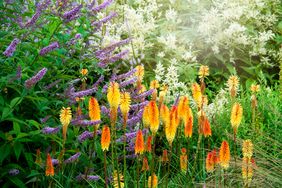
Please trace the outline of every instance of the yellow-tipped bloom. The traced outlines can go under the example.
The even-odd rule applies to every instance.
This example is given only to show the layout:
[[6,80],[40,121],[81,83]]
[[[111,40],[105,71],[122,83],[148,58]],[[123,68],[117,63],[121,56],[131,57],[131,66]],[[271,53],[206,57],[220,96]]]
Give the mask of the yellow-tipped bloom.
[[153,134],[154,136],[158,130],[159,126],[159,111],[155,101],[150,101],[148,105],[148,113],[150,125],[150,129]]
[[159,87],[159,82],[156,80],[152,80],[150,83],[150,89],[158,89]]
[[111,137],[110,132],[110,128],[108,126],[104,126],[102,130],[101,141],[101,147],[103,151],[108,151],[110,143]]
[[143,154],[145,147],[144,148],[144,143],[143,134],[141,130],[140,129],[137,133],[135,144],[135,154]]
[[142,84],[141,83],[140,88],[138,91],[138,94],[140,94],[146,91],[147,90],[145,86]]
[[84,76],[88,74],[88,70],[87,69],[83,69],[79,72]]
[[120,97],[121,99],[120,95],[119,84],[115,82],[111,82],[108,89],[107,95],[107,99],[109,103],[110,107],[110,108],[115,109],[117,109],[120,103]]
[[198,107],[201,107],[202,103],[202,95],[200,85],[196,83],[193,83],[192,86],[192,93],[194,101],[197,103]]
[[143,160],[142,168],[141,171],[149,171],[149,168],[148,161],[147,157],[144,157]]
[[144,75],[144,66],[142,65],[138,65],[136,68],[135,76],[137,77],[138,81],[140,81],[140,83],[143,79]]
[[213,172],[215,168],[216,163],[217,165],[218,158],[217,160],[216,150],[212,150],[214,151],[209,152],[206,159],[206,171],[209,172]]
[[148,128],[150,124],[150,120],[149,109],[149,104],[145,106],[144,109],[142,118],[143,122],[145,128]]
[[54,176],[54,169],[52,161],[52,159],[49,153],[48,153],[46,162],[46,166],[45,175],[48,176]]
[[36,152],[36,158],[35,163],[39,165],[41,165],[42,162],[40,149],[37,149]]
[[[118,178],[118,174],[116,170],[114,170],[113,177],[113,187],[115,188],[119,188]],[[120,172],[119,174],[120,184],[120,188],[124,188],[124,177]]]
[[182,172],[186,172],[187,170],[188,160],[186,152],[186,149],[184,148],[181,149],[180,162],[180,168]]
[[233,106],[232,108],[231,115],[231,124],[233,128],[233,129],[235,132],[236,133],[239,126],[241,122],[243,113],[243,109],[241,105],[240,104],[236,102]]
[[227,169],[229,167],[230,157],[230,151],[228,142],[224,140],[221,145],[219,153],[219,157],[220,165],[223,169]]
[[253,145],[250,139],[246,139],[248,140],[244,140],[243,143],[242,152],[243,150],[243,156],[247,158],[251,159],[253,154]]
[[256,93],[260,91],[260,85],[254,84],[252,84],[250,89],[252,89],[250,90],[254,93]]
[[203,127],[203,133],[205,137],[213,135],[212,134],[212,133],[209,121],[207,117],[204,118]]
[[63,127],[63,138],[65,142],[66,139],[67,129],[69,124],[70,124],[72,117],[72,113],[70,107],[64,108],[64,106],[61,110],[60,115],[60,121]]
[[204,77],[209,76],[209,67],[207,66],[202,65],[201,67],[200,65],[199,74],[198,72],[199,78],[206,78]]
[[231,75],[233,76],[230,76],[227,83],[231,97],[235,97],[237,95],[239,83],[239,78],[235,75]]
[[186,117],[185,123],[184,132],[185,137],[189,137],[191,138],[193,130],[193,115],[192,110],[189,106],[188,111]]
[[98,101],[93,97],[92,96],[89,100],[88,104],[89,112],[89,116],[91,120],[92,121],[96,121],[101,120],[101,116],[100,107]]
[[170,122],[165,128],[165,132],[166,138],[168,141],[170,146],[171,146],[176,134],[178,124],[177,126],[177,107],[175,106],[173,106],[170,113]]
[[130,94],[128,92],[125,92],[121,93],[120,108],[121,111],[123,116],[125,117],[125,115],[126,117],[130,109],[130,105],[131,101]]
[[164,127],[168,126],[170,121],[170,115],[169,108],[164,104],[162,104],[160,110],[160,118],[162,122],[164,125]]
[[153,183],[150,181],[152,181],[151,178],[152,180],[151,176],[149,176],[148,181],[148,188],[156,188],[158,184],[158,179],[156,175],[155,174],[154,172],[153,174]]
[[178,114],[180,119],[184,122],[186,119],[187,114],[189,107],[189,100],[187,96],[181,96],[179,100],[178,107]]
[[244,182],[245,185],[250,184],[252,180],[253,172],[253,165],[249,158],[245,157],[243,157],[242,164],[242,175]]

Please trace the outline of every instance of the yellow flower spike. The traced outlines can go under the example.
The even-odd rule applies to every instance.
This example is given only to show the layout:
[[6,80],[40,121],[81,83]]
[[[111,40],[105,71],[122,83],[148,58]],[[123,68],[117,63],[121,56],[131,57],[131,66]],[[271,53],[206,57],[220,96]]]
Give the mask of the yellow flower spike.
[[236,102],[236,104],[235,102],[232,108],[231,115],[231,119],[230,121],[233,129],[235,133],[236,133],[239,126],[241,122],[243,113],[243,109],[241,105],[240,104]]
[[253,172],[253,165],[250,159],[246,157],[243,157],[242,162],[242,177],[244,181],[244,184],[246,185],[248,184],[249,186],[252,180]]
[[[92,121],[96,121],[101,120],[101,116],[100,107],[98,101],[95,99],[97,98],[91,97],[88,102],[88,107],[90,120]],[[98,130],[99,125],[97,125],[96,127]]]
[[110,129],[109,127],[105,125],[102,130],[101,141],[101,147],[103,151],[108,151],[110,144],[111,136]]
[[150,124],[150,120],[149,109],[149,104],[145,106],[144,109],[142,118],[143,122],[145,128],[148,128]]
[[142,82],[144,75],[144,66],[142,65],[138,65],[136,68],[136,70],[135,75],[140,82]]
[[108,89],[107,95],[107,99],[109,103],[110,107],[110,108],[115,109],[117,109],[120,103],[120,97],[121,99],[120,95],[119,84],[115,82],[111,82]]
[[227,169],[229,167],[230,157],[230,151],[228,142],[224,140],[221,145],[219,153],[219,157],[220,165],[223,169]]
[[246,139],[248,140],[244,140],[243,143],[242,152],[243,150],[243,156],[247,158],[251,159],[253,154],[253,144],[250,139]]
[[165,128],[168,124],[169,126],[170,118],[170,112],[168,107],[164,104],[162,104],[160,110],[160,118]]
[[180,168],[182,172],[186,172],[187,170],[188,160],[186,152],[186,149],[184,148],[181,149],[180,162]]
[[130,109],[131,99],[130,94],[128,92],[125,92],[121,93],[120,105],[120,109],[122,114],[124,118],[127,118],[127,115]]
[[235,75],[233,75],[229,77],[227,84],[228,88],[229,88],[230,96],[234,98],[237,94],[239,85],[239,78]]
[[197,103],[198,107],[201,107],[202,103],[201,105],[202,101],[202,95],[200,85],[196,83],[193,83],[192,86],[192,93],[194,101]]
[[166,125],[165,129],[165,133],[167,141],[168,141],[170,146],[171,146],[176,134],[177,128],[178,127],[177,122],[178,121],[177,118],[177,106],[173,106],[170,112],[170,121],[168,125]]
[[60,121],[63,127],[63,138],[65,142],[66,138],[67,130],[69,124],[70,124],[72,117],[72,113],[70,107],[64,108],[66,107],[63,107],[60,112]]
[[184,122],[185,121],[187,117],[186,117],[188,109],[189,109],[189,100],[187,96],[181,96],[179,100],[178,109],[179,118]]
[[159,82],[156,80],[152,80],[150,83],[150,89],[158,89],[159,87]]
[[148,105],[148,113],[150,125],[150,129],[153,134],[154,136],[158,130],[159,126],[159,110],[157,106],[155,101],[150,101]]
[[202,65],[202,67],[201,65],[198,73],[200,79],[205,78],[207,76],[209,76],[209,67],[207,66]]
[[[119,188],[118,178],[118,174],[116,170],[115,170],[113,174],[113,187],[115,188]],[[124,176],[120,173],[119,172],[120,184],[120,188],[124,188]]]
[[143,134],[141,130],[140,129],[137,133],[135,144],[135,155],[139,154],[143,154],[145,147],[144,148],[144,143]]
[[[148,188],[157,188],[158,182],[158,178],[154,172],[153,174],[153,178],[151,178],[151,176],[148,177]],[[151,182],[152,180],[151,179],[153,179],[153,182],[152,184]],[[153,184],[153,187],[152,185]]]

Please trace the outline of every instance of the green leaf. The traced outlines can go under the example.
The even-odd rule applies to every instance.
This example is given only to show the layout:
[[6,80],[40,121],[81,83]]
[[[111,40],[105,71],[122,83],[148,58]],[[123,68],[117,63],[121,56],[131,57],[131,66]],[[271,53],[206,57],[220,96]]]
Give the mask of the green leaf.
[[0,159],[0,164],[2,164],[2,163],[7,156],[9,155],[11,150],[10,145],[6,144],[5,144],[1,146],[0,149],[0,154],[1,152]]
[[13,108],[20,104],[22,100],[22,98],[21,97],[17,97],[13,99],[10,103],[11,108]]
[[17,135],[21,132],[19,123],[15,122],[13,122],[13,126],[14,130],[15,131]]
[[5,107],[3,110],[1,119],[2,121],[11,114],[12,110],[8,107]]
[[17,187],[26,188],[26,186],[19,178],[15,177],[9,177],[9,180],[17,186]]
[[14,145],[14,150],[16,157],[17,161],[18,160],[21,153],[23,149],[23,144],[22,144],[19,142],[15,142]]

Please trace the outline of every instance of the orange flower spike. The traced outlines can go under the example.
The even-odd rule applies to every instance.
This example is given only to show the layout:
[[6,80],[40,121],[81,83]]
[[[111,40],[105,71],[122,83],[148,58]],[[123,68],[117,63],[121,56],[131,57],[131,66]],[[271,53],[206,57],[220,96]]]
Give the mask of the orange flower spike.
[[221,145],[219,153],[219,158],[221,167],[224,167],[222,168],[227,169],[229,167],[230,157],[230,151],[228,142],[224,140]]
[[175,106],[173,106],[170,113],[170,121],[169,126],[168,124],[165,128],[165,132],[166,138],[169,143],[170,147],[171,146],[176,134],[177,128],[177,107]]
[[108,89],[107,94],[107,99],[109,103],[110,107],[110,108],[115,109],[117,109],[120,103],[120,99],[121,97],[119,88],[119,84],[115,82],[111,82]]
[[147,157],[144,157],[143,160],[142,168],[141,171],[149,171],[149,168],[148,161]]
[[54,176],[54,169],[52,161],[52,159],[49,153],[48,152],[46,163],[46,168],[45,175],[48,176]]
[[186,172],[187,170],[188,159],[187,158],[186,149],[184,148],[181,149],[180,162],[180,168],[182,172]]
[[165,150],[163,150],[162,161],[163,162],[165,163],[169,161],[168,158],[168,152],[165,148]]
[[36,152],[36,158],[35,163],[39,165],[41,165],[42,162],[40,149],[37,149]]
[[209,152],[207,155],[206,162],[206,171],[209,172],[213,172],[214,170],[215,165],[214,156],[213,152]]
[[139,65],[135,68],[136,70],[135,75],[140,82],[142,82],[144,75],[144,66],[143,65]]
[[[98,101],[93,97],[91,97],[88,102],[89,118],[90,116],[91,121],[96,121],[101,120],[101,116],[100,107]],[[96,127],[98,130],[99,125],[97,125]]]
[[159,126],[159,111],[155,101],[150,101],[148,105],[149,105],[148,110],[149,119],[150,125],[150,129],[154,136],[158,130]]
[[101,147],[103,151],[108,151],[110,144],[111,137],[110,133],[110,129],[109,127],[105,125],[102,130],[101,141]]
[[[158,179],[156,175],[155,174],[154,172],[153,174],[153,183],[151,183],[152,180],[150,179],[152,179],[151,176],[149,176],[148,181],[148,188],[157,188],[158,183]],[[153,184],[153,187],[152,185]]]
[[151,152],[152,150],[151,144],[152,140],[152,136],[150,134],[147,139],[146,146],[146,150],[147,152]]
[[241,122],[243,113],[243,109],[241,105],[240,104],[236,102],[233,106],[232,108],[231,115],[231,119],[230,121],[234,131],[236,133],[239,126]]
[[200,85],[196,83],[193,83],[192,86],[192,93],[194,101],[197,103],[198,107],[200,107],[202,102],[202,95]]
[[203,125],[203,133],[205,137],[213,135],[212,134],[211,129],[209,121],[207,117],[205,117]]
[[189,100],[187,96],[181,96],[179,100],[178,109],[179,118],[184,122],[186,119],[187,113],[189,106]]
[[170,118],[170,114],[169,109],[166,105],[162,104],[160,110],[160,118],[164,125],[164,127],[168,126],[169,124]]
[[191,108],[189,108],[186,119],[185,123],[184,132],[185,137],[189,137],[190,138],[192,137],[193,127],[193,116]]
[[141,130],[140,129],[137,133],[135,144],[135,154],[143,154],[144,150],[144,143],[143,134]]
[[72,117],[72,113],[70,107],[64,108],[64,106],[61,110],[60,115],[60,121],[63,127],[62,129],[63,131],[63,137],[64,141],[66,140],[67,130],[69,124],[70,124]]
[[142,118],[143,122],[145,128],[148,128],[150,124],[150,120],[149,109],[149,104],[145,106],[144,109]]

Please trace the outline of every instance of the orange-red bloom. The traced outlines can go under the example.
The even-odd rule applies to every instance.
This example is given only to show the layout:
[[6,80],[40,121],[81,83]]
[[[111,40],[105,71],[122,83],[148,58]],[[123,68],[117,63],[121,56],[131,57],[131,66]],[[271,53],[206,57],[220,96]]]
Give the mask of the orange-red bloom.
[[140,129],[137,133],[135,144],[135,154],[143,154],[144,150],[144,143],[143,134],[141,130]]
[[150,129],[154,136],[158,130],[159,126],[159,111],[155,101],[150,101],[148,105],[149,106],[148,108],[148,112],[150,125]]
[[207,117],[204,118],[203,127],[203,133],[205,137],[213,135],[212,134],[211,129],[209,121]]
[[189,137],[191,138],[193,130],[193,116],[191,108],[189,108],[188,111],[185,123],[184,132],[185,137]]
[[54,169],[52,161],[52,159],[49,153],[48,152],[46,163],[46,168],[45,175],[48,176],[54,176]]
[[142,168],[141,171],[149,171],[149,167],[147,157],[144,157],[143,160]]
[[39,165],[41,165],[42,162],[40,149],[37,149],[36,152],[36,158],[35,163]]
[[218,162],[218,158],[216,152],[216,150],[212,150],[214,151],[209,152],[206,159],[206,171],[209,172],[213,172],[215,168],[215,166]]
[[163,150],[162,161],[163,162],[165,163],[169,161],[168,158],[168,152],[165,148],[165,150]]
[[187,117],[187,113],[189,108],[189,100],[187,96],[181,96],[179,100],[178,109],[178,113],[179,117],[183,122],[185,121]]
[[152,148],[151,145],[152,140],[152,136],[150,134],[147,139],[145,151],[146,149],[146,152],[151,152]]
[[155,174],[154,172],[153,174],[153,183],[150,181],[152,181],[151,178],[152,180],[151,176],[149,176],[148,181],[148,188],[156,188],[158,184],[158,179],[156,175]]
[[105,125],[102,130],[101,141],[101,147],[103,151],[108,151],[110,143],[111,137],[110,133],[110,129],[109,127]]
[[[101,120],[100,106],[99,105],[98,101],[93,97],[92,96],[89,100],[88,105],[89,112],[89,116],[91,120],[92,121],[96,121]],[[98,128],[99,126],[100,125],[95,126]]]
[[221,145],[219,153],[219,158],[221,167],[224,167],[222,168],[227,169],[229,167],[230,157],[230,151],[228,142],[224,140]]

